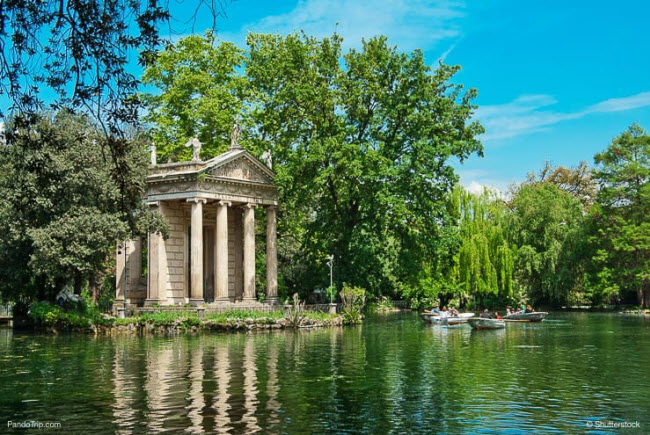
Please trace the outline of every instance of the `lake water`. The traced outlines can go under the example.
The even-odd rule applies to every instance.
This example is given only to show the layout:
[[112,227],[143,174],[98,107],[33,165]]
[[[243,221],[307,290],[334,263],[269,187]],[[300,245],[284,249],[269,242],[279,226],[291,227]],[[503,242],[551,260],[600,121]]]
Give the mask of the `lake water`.
[[[122,433],[169,432],[360,433],[521,433],[531,431],[538,433],[650,433],[650,318],[609,314],[552,314],[548,320],[538,324],[508,324],[506,330],[482,331],[426,325],[415,312],[370,316],[362,326],[311,330],[141,338],[135,337],[41,336],[0,331],[0,433],[8,429],[4,421],[60,422],[63,431],[74,433],[118,432]],[[608,421],[640,425],[639,429],[602,428]]]

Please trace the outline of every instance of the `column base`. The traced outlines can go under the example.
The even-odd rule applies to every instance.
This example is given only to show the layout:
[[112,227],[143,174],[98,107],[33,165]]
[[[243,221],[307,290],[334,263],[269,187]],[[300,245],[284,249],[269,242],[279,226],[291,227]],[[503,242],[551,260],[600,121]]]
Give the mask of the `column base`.
[[242,304],[246,304],[253,305],[260,303],[259,302],[257,299],[257,298],[244,297],[242,300]]
[[192,298],[190,298],[189,303],[194,306],[198,306],[206,303],[204,299]]
[[268,297],[265,299],[265,303],[272,305],[276,305],[279,304],[279,298],[277,297]]
[[160,305],[160,300],[158,299],[146,299],[144,302],[144,306],[146,307],[150,307],[158,305]]
[[229,297],[224,297],[226,298],[215,298],[215,299],[212,303],[219,306],[227,306],[231,304],[231,301]]

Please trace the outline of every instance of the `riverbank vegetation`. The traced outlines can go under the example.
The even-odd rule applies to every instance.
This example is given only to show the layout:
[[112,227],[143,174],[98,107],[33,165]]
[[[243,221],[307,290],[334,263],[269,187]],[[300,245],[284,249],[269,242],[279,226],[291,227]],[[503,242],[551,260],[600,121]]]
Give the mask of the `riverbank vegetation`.
[[53,332],[73,331],[88,332],[110,332],[114,331],[143,332],[175,332],[221,330],[276,329],[332,326],[359,323],[361,318],[354,319],[344,314],[309,311],[295,307],[270,311],[262,311],[235,309],[214,313],[209,313],[199,317],[196,310],[160,311],[146,312],[136,316],[124,318],[117,318],[103,314],[94,305],[83,303],[76,307],[65,308],[45,302],[38,302],[31,305],[29,310],[28,323],[21,326],[31,329]]
[[635,123],[628,130],[617,136],[605,150],[594,157],[595,166],[590,168],[585,161],[575,168],[554,167],[548,163],[537,173],[532,173],[525,182],[512,186],[506,196],[487,189],[478,197],[458,187],[449,195],[449,206],[456,218],[458,246],[449,263],[443,263],[439,279],[417,290],[411,297],[418,303],[445,305],[451,300],[464,305],[497,306],[527,302],[552,306],[617,304],[624,303],[644,308],[650,306],[650,164],[650,136]]

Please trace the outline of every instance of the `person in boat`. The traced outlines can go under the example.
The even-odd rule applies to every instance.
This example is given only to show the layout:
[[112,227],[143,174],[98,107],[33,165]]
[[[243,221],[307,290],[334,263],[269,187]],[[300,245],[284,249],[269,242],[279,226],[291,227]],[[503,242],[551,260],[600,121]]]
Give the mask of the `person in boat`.
[[440,314],[440,312],[438,308],[438,306],[434,306],[436,307],[432,308],[431,312],[434,313]]
[[495,312],[495,317],[497,320],[501,320],[504,318],[497,312]]
[[493,317],[486,308],[480,315],[479,317],[483,319],[493,319]]
[[443,318],[447,317],[449,316],[449,312],[447,311],[446,307],[443,307],[440,313],[440,317]]
[[450,311],[451,316],[458,317],[459,315],[459,313],[457,309],[452,307]]
[[506,315],[514,314],[514,312],[512,311],[510,306],[507,306],[506,309]]
[[530,313],[534,312],[534,311],[531,305],[527,305],[525,311],[525,313]]

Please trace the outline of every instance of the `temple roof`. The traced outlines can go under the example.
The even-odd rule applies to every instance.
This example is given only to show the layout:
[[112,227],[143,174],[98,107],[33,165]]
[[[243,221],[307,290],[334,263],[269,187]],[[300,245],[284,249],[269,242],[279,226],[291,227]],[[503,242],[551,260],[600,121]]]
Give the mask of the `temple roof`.
[[162,164],[150,167],[150,171],[147,178],[148,190],[148,200],[153,201],[168,199],[178,199],[200,197],[246,202],[256,202],[268,204],[277,202],[277,191],[272,182],[276,175],[268,167],[243,148],[232,148],[228,151],[207,161],[192,161]]

